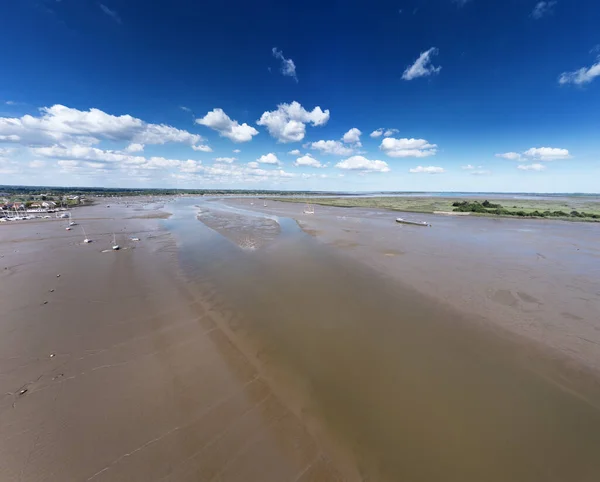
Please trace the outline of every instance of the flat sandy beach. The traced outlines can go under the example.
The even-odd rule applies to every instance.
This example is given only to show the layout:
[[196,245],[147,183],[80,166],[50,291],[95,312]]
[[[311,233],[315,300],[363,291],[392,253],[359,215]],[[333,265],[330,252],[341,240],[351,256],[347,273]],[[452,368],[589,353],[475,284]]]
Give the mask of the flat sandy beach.
[[[597,314],[600,308],[600,226],[558,222],[427,217],[433,228],[394,225],[394,212],[317,207],[315,215],[304,215],[300,205],[239,199],[215,200],[181,198],[166,204],[103,204],[75,210],[75,218],[94,242],[86,245],[79,225],[67,232],[60,220],[32,221],[0,226],[0,471],[3,480],[40,481],[338,481],[594,481],[600,479],[600,322]],[[113,231],[122,249],[111,251]]]

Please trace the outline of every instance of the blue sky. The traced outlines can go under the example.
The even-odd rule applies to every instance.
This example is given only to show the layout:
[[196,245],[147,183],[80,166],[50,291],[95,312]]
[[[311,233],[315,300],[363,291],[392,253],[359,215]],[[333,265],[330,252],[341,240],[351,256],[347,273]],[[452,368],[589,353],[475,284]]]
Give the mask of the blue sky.
[[38,184],[122,187],[255,188],[334,190],[368,190],[600,192],[600,3],[589,0],[406,0],[374,2],[307,1],[294,3],[274,1],[228,2],[105,0],[24,0],[1,6],[0,35],[5,47],[0,53],[0,184]]

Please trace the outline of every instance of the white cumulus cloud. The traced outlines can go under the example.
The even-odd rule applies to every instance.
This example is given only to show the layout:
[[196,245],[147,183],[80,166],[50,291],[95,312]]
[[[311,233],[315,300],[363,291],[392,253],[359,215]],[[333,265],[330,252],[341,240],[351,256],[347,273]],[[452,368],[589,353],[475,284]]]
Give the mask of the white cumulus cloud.
[[559,82],[561,85],[568,84],[583,85],[592,82],[596,78],[600,76],[600,57],[597,62],[589,67],[583,67],[575,71],[569,72],[563,72],[559,77]]
[[236,161],[238,159],[234,157],[216,157],[218,158],[214,158],[214,161],[218,163],[226,163],[230,164]]
[[281,165],[281,162],[274,153],[269,153],[259,157],[256,161],[257,162],[261,164]]
[[563,159],[570,159],[571,155],[568,149],[561,149],[557,147],[533,147],[522,152],[506,152],[503,154],[496,154],[496,157],[500,157],[503,159],[507,159],[510,161],[522,161],[520,160],[529,161],[557,161]]
[[295,64],[292,59],[286,59],[283,54],[284,53],[273,46],[272,51],[273,56],[281,61],[281,73],[285,76],[293,77],[295,81],[298,82],[298,80],[296,72],[296,68]]
[[500,154],[496,154],[496,157],[517,161],[521,160],[530,161],[551,161],[564,159],[568,159],[572,157],[567,149],[546,147],[540,147],[538,148],[531,148],[521,153],[513,152],[509,152]]
[[305,154],[307,155],[297,158],[293,165],[297,167],[305,166],[319,168],[325,167],[321,162],[314,158],[309,154]]
[[531,148],[523,153],[526,157],[536,160],[545,161],[552,161],[556,160],[567,159],[571,157],[569,152],[567,149],[544,147],[538,148]]
[[398,158],[409,157],[414,157],[421,158],[435,155],[437,152],[437,144],[431,144],[424,139],[404,138],[399,139],[388,137],[382,140],[380,147],[381,150],[389,156]]
[[144,149],[144,145],[139,143],[132,143],[125,149],[126,151],[131,153],[136,152],[142,152]]
[[348,158],[336,164],[335,167],[340,169],[349,170],[354,170],[364,172],[389,172],[390,168],[386,162],[379,160],[370,160],[360,155],[356,155]]
[[558,1],[552,0],[548,0],[546,1],[539,1],[535,6],[531,14],[532,17],[537,20],[553,12],[553,9],[557,2]]
[[193,144],[192,149],[196,151],[207,152],[212,152],[213,150],[210,146],[206,145],[194,145]]
[[290,104],[279,104],[276,111],[268,111],[263,113],[257,124],[266,127],[272,137],[283,143],[296,142],[303,140],[305,136],[306,124],[309,123],[314,126],[321,126],[326,124],[331,116],[329,110],[324,111],[318,106],[311,111],[305,110],[300,103],[294,101]]
[[137,143],[146,144],[164,144],[168,142],[186,143],[193,146],[202,139],[201,136],[163,124],[147,124],[143,130],[133,138]]
[[390,137],[398,133],[399,131],[398,129],[392,128],[379,128],[372,132],[371,131],[370,137],[375,138],[381,137],[382,135],[385,137]]
[[345,156],[350,155],[354,153],[354,149],[350,147],[344,145],[342,142],[334,140],[320,140],[310,144],[311,149],[318,150],[324,154],[338,155]]
[[146,161],[145,157],[113,150],[105,150],[85,145],[74,145],[67,147],[57,145],[47,147],[39,147],[30,149],[35,155],[45,157],[72,160],[100,161],[104,162],[117,163],[142,164]]
[[516,152],[508,152],[506,153],[502,153],[496,154],[496,157],[503,158],[509,160],[520,160],[522,155]]
[[105,5],[103,4],[99,4],[99,6],[104,13],[109,16],[116,22],[120,24],[122,23],[122,22],[120,17],[116,11],[109,8]]
[[237,121],[232,119],[220,108],[216,108],[207,113],[203,118],[196,119],[195,122],[210,128],[218,132],[220,136],[225,137],[235,142],[246,142],[251,140],[253,136],[257,135],[258,131],[253,127],[245,123],[241,124]]
[[533,163],[535,164],[522,165],[518,165],[517,168],[521,170],[532,171],[541,171],[545,169],[546,167],[545,165],[538,163]]
[[180,169],[185,174],[172,174],[170,176],[182,181],[193,181],[197,180],[204,183],[230,185],[233,183],[248,183],[253,184],[268,181],[276,183],[287,181],[297,176],[297,174],[287,172],[282,169],[270,169],[272,170],[261,169],[257,162],[250,162],[246,165],[232,164],[218,164],[206,166],[198,164],[194,165],[190,164],[190,170]]
[[41,108],[39,116],[26,115],[19,118],[0,117],[0,140],[7,142],[13,142],[28,146],[38,145],[96,144],[103,140],[118,141],[124,141],[136,144],[152,144],[181,143],[193,146],[203,140],[201,136],[168,125],[147,123],[130,115],[112,115],[95,108],[85,111],[58,105]]
[[301,151],[297,149],[295,149],[290,151],[289,150],[288,154],[298,156],[301,154]]
[[362,133],[358,128],[352,128],[344,134],[342,138],[343,142],[355,144],[360,143],[360,137]]
[[413,173],[417,173],[436,174],[444,173],[445,171],[446,170],[441,167],[433,166],[416,166],[418,167],[409,169],[409,172]]
[[438,54],[438,48],[433,47],[428,50],[421,53],[418,59],[411,66],[407,67],[402,76],[402,80],[413,80],[413,79],[439,73],[441,69],[441,66],[438,67],[431,65],[431,57]]
[[88,167],[93,167],[101,164],[106,167],[114,168],[129,169],[133,168],[147,170],[177,168],[182,166],[182,161],[175,159],[169,159],[157,156],[149,157],[113,150],[105,150],[84,145],[75,145],[67,147],[57,145],[49,147],[30,148],[31,152],[37,156],[59,159],[59,166],[68,165],[60,162],[65,161],[71,161],[76,162],[70,167],[80,167],[84,161]]
[[180,171],[186,173],[190,173],[199,172],[199,171],[203,170],[202,162],[201,161],[191,160],[186,160],[181,163],[180,167]]
[[[114,172],[113,176],[126,182],[136,182],[163,181],[167,179],[175,180],[179,183],[194,182],[204,185],[216,184],[227,186],[246,184],[268,183],[274,185],[299,177],[298,173],[287,172],[273,163],[273,155],[267,155],[261,159],[272,164],[267,168],[261,169],[262,165],[255,161],[244,165],[232,162],[230,158],[216,158],[214,164],[204,165],[201,161],[172,159],[160,157],[147,157],[143,155],[120,150],[101,149],[90,145],[73,145],[65,146],[56,144],[48,147],[30,147],[29,152],[40,159],[29,163],[21,163],[21,167],[32,169],[44,167],[49,172],[79,176],[78,179],[93,178],[108,172]],[[0,156],[0,174],[10,175],[22,173],[13,162],[4,162]],[[44,159],[53,159],[52,164]]]

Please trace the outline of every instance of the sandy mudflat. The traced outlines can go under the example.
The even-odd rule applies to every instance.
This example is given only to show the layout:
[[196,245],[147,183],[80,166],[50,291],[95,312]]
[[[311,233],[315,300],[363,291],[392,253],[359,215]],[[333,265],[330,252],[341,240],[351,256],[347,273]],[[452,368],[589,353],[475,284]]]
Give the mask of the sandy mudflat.
[[[76,217],[94,243],[85,246],[79,225],[68,233],[60,221],[35,221],[0,225],[0,481],[281,481],[338,480],[338,475],[298,418],[291,413],[212,319],[220,312],[196,290],[192,289],[177,269],[177,251],[171,235],[161,230],[157,219],[131,219],[144,213],[114,204],[77,209]],[[117,252],[110,251],[113,230],[122,249]],[[131,236],[142,238],[139,242],[130,241]]]
[[[105,205],[78,210],[76,218],[95,242],[86,246],[77,227],[67,233],[59,221],[0,225],[0,307],[0,480],[266,481],[495,482],[595,481],[600,479],[599,324],[598,226],[505,220],[427,217],[433,228],[398,226],[388,212],[317,207],[315,215],[302,215],[301,206],[271,202],[266,209],[244,200],[180,199],[163,204],[169,218],[155,219],[157,205]],[[110,251],[113,230],[123,250]]]
[[[198,200],[167,207],[176,214],[167,223],[179,240],[182,266],[187,275],[210,287],[211,301],[229,312],[226,331],[318,441],[334,457],[357,467],[362,480],[482,481],[504,481],[596,480],[600,475],[600,395],[594,350],[580,348],[583,334],[594,335],[598,285],[594,231],[561,231],[563,223],[456,225],[433,218],[434,228],[396,226],[388,212],[318,209],[314,216],[288,210],[289,206],[270,202],[267,210],[247,200],[206,200],[199,201],[199,208],[224,213],[228,236],[192,219]],[[260,211],[279,216],[281,235],[255,250],[241,249],[231,231],[246,231]],[[558,308],[572,316],[545,317]],[[237,216],[231,218],[228,206],[233,206]],[[299,220],[307,236],[290,217]],[[545,265],[536,265],[538,259],[550,261]]]
[[[600,225],[557,221],[452,217],[356,208],[316,207],[316,215],[303,215],[303,205],[270,201],[268,208],[262,208],[260,201],[249,207],[249,200],[227,200],[228,204],[296,219],[303,230],[323,243],[337,248],[347,256],[464,313],[476,315],[479,322],[537,342],[587,369],[600,373]],[[395,224],[394,219],[401,215],[407,219],[428,221],[434,225],[431,229]]]

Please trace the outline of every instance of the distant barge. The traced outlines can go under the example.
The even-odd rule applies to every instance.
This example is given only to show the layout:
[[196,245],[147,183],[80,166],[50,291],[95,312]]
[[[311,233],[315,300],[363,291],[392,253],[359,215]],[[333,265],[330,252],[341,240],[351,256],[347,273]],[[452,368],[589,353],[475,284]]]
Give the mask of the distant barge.
[[432,225],[424,221],[412,221],[406,220],[402,218],[396,218],[396,222],[402,224],[412,225],[421,226],[430,226]]

